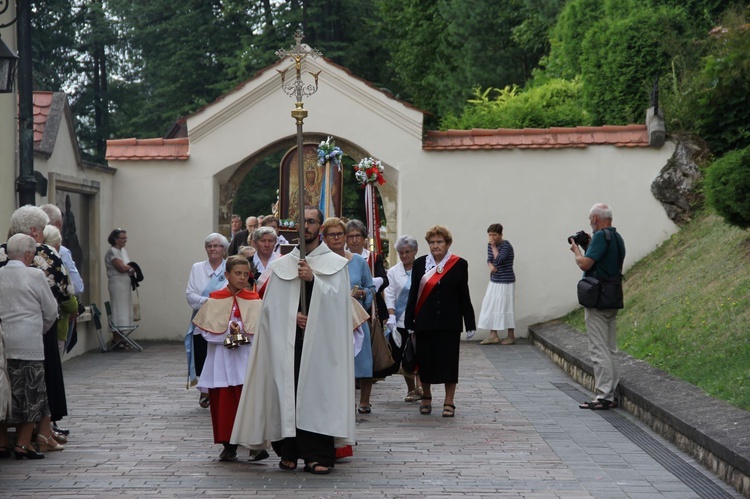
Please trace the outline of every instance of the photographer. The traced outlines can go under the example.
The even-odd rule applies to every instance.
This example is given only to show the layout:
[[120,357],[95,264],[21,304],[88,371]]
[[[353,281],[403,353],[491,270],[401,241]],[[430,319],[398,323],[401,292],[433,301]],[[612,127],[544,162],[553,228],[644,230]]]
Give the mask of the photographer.
[[589,220],[593,235],[584,255],[577,243],[580,237],[569,237],[570,249],[574,254],[576,263],[586,276],[592,276],[615,287],[619,293],[620,303],[603,305],[597,303],[596,307],[585,307],[585,319],[589,341],[589,350],[594,367],[595,400],[578,405],[581,409],[606,410],[616,406],[615,393],[619,380],[619,368],[614,357],[617,351],[616,322],[618,308],[622,308],[621,299],[621,282],[622,264],[625,254],[625,248],[623,240],[612,225],[612,210],[606,205],[598,202],[590,209]]

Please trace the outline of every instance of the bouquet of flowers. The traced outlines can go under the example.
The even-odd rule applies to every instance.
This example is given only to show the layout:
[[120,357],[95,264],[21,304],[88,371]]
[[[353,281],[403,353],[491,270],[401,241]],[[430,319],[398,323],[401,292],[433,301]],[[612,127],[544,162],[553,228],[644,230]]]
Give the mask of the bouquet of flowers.
[[325,141],[321,141],[318,148],[318,160],[319,166],[324,166],[326,162],[330,161],[333,166],[340,168],[341,166],[341,159],[343,155],[343,151],[339,147],[335,145],[335,142],[330,135]]
[[384,185],[385,181],[382,174],[384,170],[383,164],[379,160],[369,157],[365,157],[358,164],[354,166],[355,172],[355,177],[359,184],[363,186],[367,184],[376,182],[380,185]]
[[292,219],[283,219],[279,221],[280,228],[281,227],[282,228],[291,230],[296,228],[296,221]]

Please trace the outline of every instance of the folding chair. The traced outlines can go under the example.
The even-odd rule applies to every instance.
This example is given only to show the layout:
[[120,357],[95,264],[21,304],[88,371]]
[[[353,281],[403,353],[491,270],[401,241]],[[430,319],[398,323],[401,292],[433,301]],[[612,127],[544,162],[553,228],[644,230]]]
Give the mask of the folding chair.
[[108,351],[107,347],[106,340],[102,331],[101,317],[101,313],[95,303],[90,304],[90,310],[95,327],[100,347],[100,351],[104,353]]
[[108,324],[111,331],[114,335],[119,336],[119,339],[113,343],[109,350],[112,350],[122,343],[125,343],[134,349],[140,352],[144,349],[139,344],[129,337],[130,334],[140,326],[138,325],[129,325],[127,326],[114,324],[112,318],[112,312],[110,302],[106,300],[105,307],[108,318]]

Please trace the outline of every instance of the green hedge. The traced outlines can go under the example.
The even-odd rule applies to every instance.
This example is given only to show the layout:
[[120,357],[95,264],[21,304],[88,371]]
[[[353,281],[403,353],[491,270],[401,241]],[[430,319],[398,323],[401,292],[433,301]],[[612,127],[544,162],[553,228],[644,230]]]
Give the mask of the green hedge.
[[470,100],[460,116],[448,115],[441,123],[441,129],[502,128],[546,128],[555,126],[562,127],[586,125],[590,123],[588,115],[583,108],[581,100],[582,86],[580,79],[571,80],[553,79],[541,85],[520,91],[516,86],[502,89],[476,89],[474,99]]
[[750,196],[746,193],[750,192],[750,146],[743,149],[730,152],[714,162],[708,169],[705,176],[705,189],[707,202],[730,224],[745,229],[750,228]]

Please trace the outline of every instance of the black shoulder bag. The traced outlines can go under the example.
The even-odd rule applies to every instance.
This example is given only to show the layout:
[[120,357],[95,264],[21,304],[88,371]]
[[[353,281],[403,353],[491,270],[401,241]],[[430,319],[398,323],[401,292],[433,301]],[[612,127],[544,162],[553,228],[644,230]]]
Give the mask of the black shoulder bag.
[[[624,304],[622,286],[622,273],[613,278],[599,278],[592,276],[587,276],[580,280],[577,286],[577,291],[579,304],[587,308],[608,309],[620,309],[624,308]],[[616,241],[619,264],[619,268],[621,271],[624,259],[624,255],[620,250],[620,246],[619,241]],[[610,230],[604,229],[608,249],[612,238]]]

